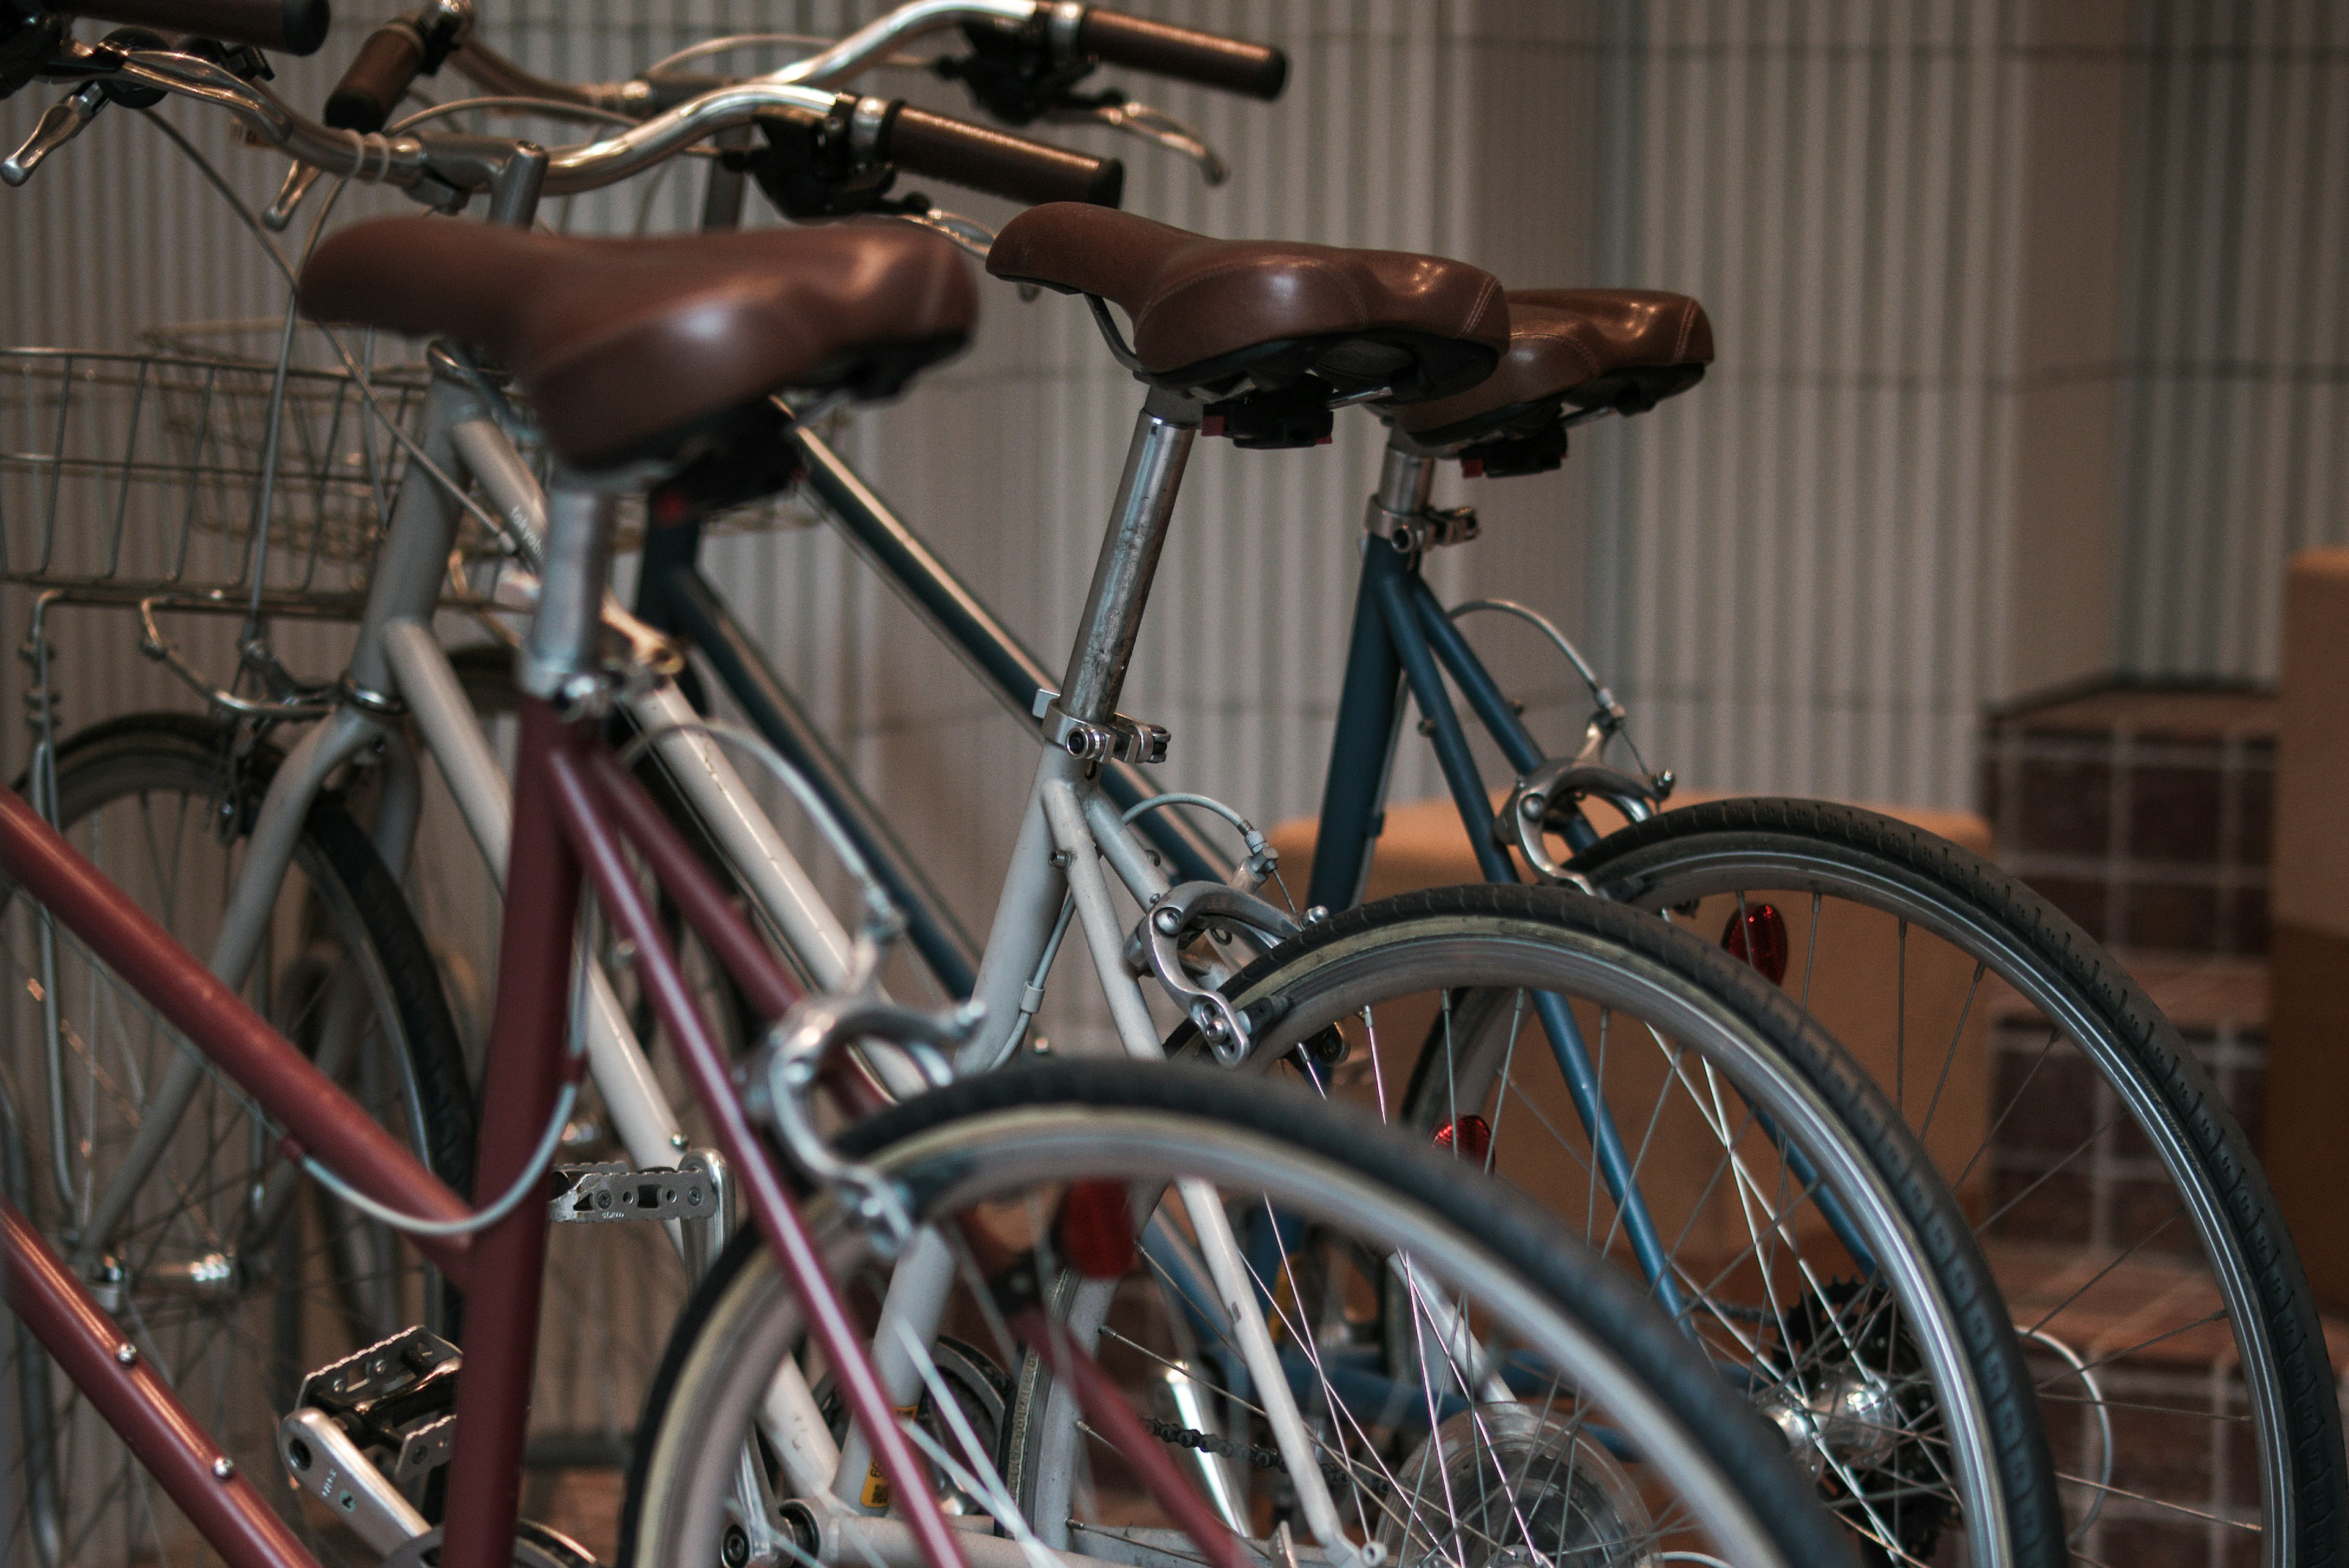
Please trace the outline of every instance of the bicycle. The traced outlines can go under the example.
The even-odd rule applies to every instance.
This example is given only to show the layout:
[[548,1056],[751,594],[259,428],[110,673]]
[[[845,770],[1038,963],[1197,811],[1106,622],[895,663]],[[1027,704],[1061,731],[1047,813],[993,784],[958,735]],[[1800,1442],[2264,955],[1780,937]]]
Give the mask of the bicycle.
[[[1574,906],[1553,903],[1535,912],[1569,952],[1562,963],[1545,954],[1537,995],[1581,995],[1599,1006],[1599,1039],[1617,1012],[1648,1023],[1667,1055],[1689,1050],[1703,1060],[1655,1092],[1714,1105],[1706,1133],[1722,1146],[1717,1169],[1748,1236],[1722,1263],[1723,1275],[1758,1257],[1795,1276],[1794,1323],[1771,1293],[1770,1268],[1763,1268],[1763,1307],[1717,1298],[1709,1277],[1674,1278],[1693,1264],[1660,1247],[1640,1262],[1666,1298],[1705,1311],[1719,1351],[1776,1398],[1791,1436],[1818,1459],[1859,1529],[1901,1552],[1917,1466],[1934,1473],[1947,1448],[1961,1510],[1929,1509],[1933,1532],[1959,1511],[1983,1561],[2044,1552],[2053,1542],[2040,1458],[2013,1403],[2023,1379],[1997,1318],[1965,1310],[1983,1295],[1979,1268],[1962,1249],[1918,1246],[1952,1224],[1914,1151],[1876,1134],[1885,1120],[1825,1039],[1746,990],[1735,969],[1699,944],[1682,944],[1655,963],[1646,931],[1591,925]],[[989,950],[998,984],[1019,982],[996,1036],[973,1047],[973,1062],[998,1060],[1015,1045],[1071,913],[1080,922],[1132,1054],[1155,1056],[1159,1035],[1127,973],[1128,941],[1093,856],[1104,852],[1129,890],[1173,925],[1142,942],[1148,969],[1237,1059],[1268,1017],[1220,1008],[1181,950],[1199,929],[1255,926],[1268,940],[1288,936],[1295,922],[1233,888],[1189,888],[1178,900],[1113,810],[1092,794],[1081,764],[1153,740],[1112,707],[1180,461],[1205,412],[1192,397],[1160,392],[1137,431],[1138,449],[1172,466],[1125,499],[1125,523],[1104,547],[1102,580],[1122,585],[1096,611],[1071,669],[1090,660],[1105,711],[1094,721],[1051,713],[1060,747],[1030,807],[1027,846],[1006,907],[1008,940]],[[1811,1372],[1852,1331],[1881,1342],[1861,1381],[1888,1398],[1900,1434],[1879,1453],[1812,1417]],[[492,499],[495,516],[531,516],[537,502],[493,417],[458,421],[448,446]],[[1402,340],[1428,359],[1428,391],[1488,369],[1500,335],[1489,321],[1464,340],[1456,322],[1411,315],[1420,305],[1405,297]],[[393,527],[412,505],[442,541],[419,562],[444,556],[461,490],[414,483],[404,488]],[[1888,1294],[1828,1299],[1820,1272],[1884,1261],[1894,1282]],[[1406,257],[1462,299],[1491,297],[1492,281],[1458,266]],[[488,400],[480,380],[452,360],[430,398]],[[1309,1477],[1299,1480],[1309,1525],[1326,1542],[1338,1525]],[[685,136],[677,119],[651,121],[633,147],[673,146]],[[1342,321],[1336,340],[1395,347],[1395,333]],[[1806,1211],[1824,1217],[1829,1239],[1815,1245],[1797,1236]],[[1722,1077],[1750,1103],[1742,1118],[1720,1105]],[[330,724],[307,736],[288,766],[304,759]],[[394,650],[425,642],[420,631],[392,637]],[[677,509],[688,517],[712,499],[702,493]],[[687,711],[667,727],[681,735],[698,724]],[[767,412],[770,441],[789,429]],[[1764,1334],[1740,1326],[1774,1318]]]
[[[563,468],[518,680],[524,689],[522,779],[550,808],[518,818],[477,1179],[497,1199],[470,1205],[12,794],[0,802],[0,864],[28,903],[253,1099],[255,1130],[338,1201],[398,1231],[470,1299],[464,1353],[418,1331],[365,1346],[313,1373],[276,1435],[289,1480],[379,1556],[402,1562],[578,1563],[576,1544],[517,1521],[516,1499],[548,1209],[541,1186],[585,1063],[567,1027],[578,999],[574,914],[590,893],[620,929],[700,1092],[751,1220],[673,1361],[688,1403],[777,1387],[799,1374],[710,1386],[711,1345],[774,1349],[802,1329],[820,1352],[900,1517],[866,1519],[776,1504],[768,1488],[830,1441],[819,1412],[786,1410],[771,1451],[737,1422],[664,1419],[651,1462],[679,1481],[647,1490],[656,1551],[746,1561],[897,1555],[943,1568],[1041,1549],[911,1319],[883,1310],[881,1359],[916,1366],[949,1440],[898,1419],[828,1267],[853,1251],[943,1251],[1001,1346],[1023,1344],[1053,1388],[1030,1423],[1066,1485],[1081,1421],[1095,1464],[1121,1462],[1172,1527],[1143,1539],[1130,1518],[1109,1539],[1235,1565],[1247,1559],[1232,1528],[1178,1472],[1088,1351],[1120,1282],[1148,1256],[1172,1289],[1212,1277],[1213,1293],[1178,1293],[1195,1354],[1245,1355],[1291,1471],[1319,1478],[1321,1450],[1355,1503],[1361,1537],[1324,1537],[1329,1562],[1474,1555],[1571,1551],[1592,1561],[1835,1562],[1843,1551],[1822,1512],[1785,1500],[1786,1466],[1709,1370],[1601,1268],[1559,1269],[1529,1216],[1446,1167],[1293,1095],[1237,1106],[1214,1075],[1067,1064],[923,1095],[831,1147],[810,1120],[818,1093],[861,1116],[878,1097],[851,1046],[896,1057],[930,1085],[975,1019],[909,1012],[869,991],[887,909],[860,936],[856,990],[805,995],[599,736],[594,720],[638,668],[603,643],[603,597],[616,489],[726,439],[703,415],[766,408],[766,392],[670,380],[671,393],[601,418],[534,391]],[[976,300],[954,252],[918,234],[781,234],[692,255],[706,266],[647,291],[643,257],[543,244],[504,297],[543,287],[618,304],[624,277],[638,332],[597,345],[604,365],[650,372],[693,357],[672,328],[730,297],[737,325],[790,300],[804,335],[768,344],[750,379],[868,397],[887,395],[962,343]],[[10,1307],[119,1436],[197,1537],[241,1568],[315,1561],[247,1472],[192,1417],[135,1332],[126,1336],[13,1199],[0,1206]],[[1329,1429],[1298,1471],[1299,1418],[1259,1314],[1280,1314],[1312,1367],[1351,1348],[1350,1267],[1412,1292],[1411,1361],[1388,1365],[1388,1419]],[[381,310],[450,308],[412,276],[416,254],[438,249],[452,265],[517,256],[512,232],[404,220],[314,257],[305,288],[378,298]],[[628,857],[640,856],[777,1026],[750,1065],[748,1097],[686,986]],[[114,44],[96,58],[69,47],[62,66],[284,114],[284,106],[213,59]],[[1230,1276],[1213,1241],[1233,1200],[1278,1215],[1271,1277]],[[624,1190],[672,1211],[714,1207],[714,1183],[631,1180]],[[1398,1476],[1370,1437],[1416,1407],[1429,1429]],[[959,1502],[979,1506],[1006,1535],[949,1529],[920,1449]],[[545,173],[544,154],[517,148],[492,176],[504,201]],[[579,317],[536,322],[535,346],[551,352],[581,341]],[[1454,1490],[1497,1480],[1507,1501],[1460,1514]],[[366,169],[374,153],[317,141],[330,170]],[[292,14],[246,19],[255,41],[285,43]],[[1272,1117],[1307,1129],[1293,1148],[1249,1126]],[[1544,1272],[1595,1310],[1585,1319],[1547,1289]],[[1544,1379],[1545,1353],[1562,1353],[1578,1382]],[[149,1494],[150,1545],[177,1542]],[[816,1189],[810,1230],[791,1180]],[[1652,1512],[1635,1470],[1672,1501]],[[417,250],[383,270],[395,234]],[[1322,1377],[1320,1412],[1347,1410]],[[1295,1560],[1285,1521],[1271,1545]]]
[[[1369,539],[1327,795],[1310,897],[1341,903],[1361,883],[1402,688],[1427,718],[1452,796],[1485,877],[1567,883],[1702,929],[1809,1007],[1816,977],[1847,967],[1890,975],[1898,985],[1889,1016],[1835,1012],[1838,1037],[1878,1043],[1897,1106],[1923,1136],[1957,1096],[1946,1092],[1968,1049],[1967,1024],[2007,989],[2006,1029],[2023,1044],[2002,1063],[1971,1127],[1946,1127],[1936,1154],[1986,1189],[1969,1202],[2041,1362],[2040,1386],[2054,1409],[2076,1404],[2065,1480],[2077,1516],[2227,1537],[2258,1532],[2262,1562],[2338,1562],[2349,1544],[2349,1480],[2325,1337],[2284,1221],[2234,1115],[2158,1008],[2121,965],[2044,898],[1972,851],[1881,813],[1825,801],[1723,798],[1663,811],[1673,782],[1624,750],[1628,712],[1553,624],[1514,603],[1441,604],[1420,573],[1428,552],[1475,537],[1474,516],[1429,507],[1429,486],[1439,461],[1492,479],[1549,472],[1564,462],[1572,426],[1642,412],[1697,384],[1713,353],[1709,320],[1686,296],[1625,289],[1512,292],[1513,343],[1503,372],[1459,399],[1400,411],[1367,522]],[[1591,695],[1592,711],[1571,757],[1547,753],[1507,702],[1456,624],[1475,610],[1526,620],[1557,649]],[[2219,1449],[2244,1420],[2253,1434],[2257,1490],[2228,1509],[2115,1481],[2115,1410],[2148,1448]],[[2212,1328],[2224,1333],[2245,1373],[2243,1416],[2228,1397],[2181,1396],[2126,1366]],[[2140,1173],[2131,1210],[2095,1206],[2067,1190],[2090,1163],[2118,1160]],[[1488,794],[1446,690],[1455,686],[1515,774],[1503,798]],[[2187,1298],[2163,1321],[2129,1326],[2148,1288]],[[1996,1141],[2007,1127],[2041,1127],[2027,1154],[2003,1157]],[[1583,807],[1595,800],[1627,823],[1603,836]],[[2078,1202],[2047,1244],[2046,1218]]]

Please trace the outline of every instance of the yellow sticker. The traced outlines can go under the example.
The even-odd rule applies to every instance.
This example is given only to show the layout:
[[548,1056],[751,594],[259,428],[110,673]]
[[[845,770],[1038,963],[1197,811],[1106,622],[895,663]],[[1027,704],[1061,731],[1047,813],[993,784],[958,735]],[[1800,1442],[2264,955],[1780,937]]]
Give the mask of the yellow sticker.
[[[876,1458],[868,1464],[868,1471],[860,1496],[861,1505],[868,1509],[885,1510],[890,1506],[892,1496],[891,1485]],[[896,1407],[897,1416],[909,1419],[917,1415],[919,1407],[917,1404]]]

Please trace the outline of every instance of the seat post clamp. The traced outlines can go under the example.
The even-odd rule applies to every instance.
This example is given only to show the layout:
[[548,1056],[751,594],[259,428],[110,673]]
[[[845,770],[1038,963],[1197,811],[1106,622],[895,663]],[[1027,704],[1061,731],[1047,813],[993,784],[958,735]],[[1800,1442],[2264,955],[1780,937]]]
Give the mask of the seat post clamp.
[[1058,691],[1039,687],[1030,711],[1040,722],[1045,742],[1080,761],[1094,764],[1110,762],[1151,765],[1164,760],[1172,735],[1165,727],[1113,711],[1105,722],[1096,723],[1076,719],[1061,708]]
[[1385,540],[1405,556],[1414,556],[1434,547],[1464,543],[1476,537],[1480,530],[1479,519],[1472,507],[1442,508],[1422,505],[1402,512],[1391,507],[1381,495],[1374,493],[1369,500],[1364,521],[1368,534]]

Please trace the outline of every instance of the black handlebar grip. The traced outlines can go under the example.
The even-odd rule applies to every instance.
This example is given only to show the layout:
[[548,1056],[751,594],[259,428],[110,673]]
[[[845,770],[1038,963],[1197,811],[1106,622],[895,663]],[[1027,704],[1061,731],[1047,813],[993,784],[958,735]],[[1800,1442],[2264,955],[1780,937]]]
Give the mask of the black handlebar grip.
[[1032,204],[1070,202],[1114,207],[1122,202],[1123,167],[1118,159],[1099,159],[899,103],[892,109],[874,144],[874,152],[905,170]]
[[191,34],[298,56],[312,54],[325,42],[331,19],[328,0],[74,0],[49,8],[101,20],[151,27],[168,33]]
[[382,130],[424,65],[427,50],[425,38],[412,23],[402,17],[386,24],[368,36],[326,100],[322,116],[327,126],[367,134]]
[[1276,47],[1234,39],[1096,7],[1085,9],[1075,34],[1078,51],[1101,61],[1268,100],[1278,99],[1285,88],[1288,67],[1286,53]]

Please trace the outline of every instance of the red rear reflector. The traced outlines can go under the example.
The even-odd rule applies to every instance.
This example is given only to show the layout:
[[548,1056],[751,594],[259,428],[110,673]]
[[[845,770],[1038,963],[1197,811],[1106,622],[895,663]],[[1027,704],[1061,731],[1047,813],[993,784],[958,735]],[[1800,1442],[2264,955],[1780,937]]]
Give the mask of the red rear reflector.
[[1721,939],[1723,948],[1733,957],[1745,962],[1774,984],[1783,984],[1788,968],[1790,949],[1785,922],[1774,905],[1764,903],[1746,907],[1742,917],[1733,909]]
[[1474,459],[1464,459],[1461,463],[1462,476],[1466,479],[1479,478],[1484,476],[1484,465],[1481,460]]
[[1436,1147],[1451,1151],[1481,1166],[1488,1155],[1492,1136],[1489,1123],[1481,1116],[1469,1114],[1444,1123],[1433,1134],[1433,1143]]
[[1072,1185],[1064,1199],[1057,1229],[1062,1254],[1086,1277],[1097,1280],[1120,1279],[1134,1268],[1138,1259],[1129,1192],[1124,1184],[1092,1180]]
[[1224,435],[1226,428],[1226,418],[1221,415],[1207,415],[1203,418],[1199,432],[1205,438],[1217,438]]

